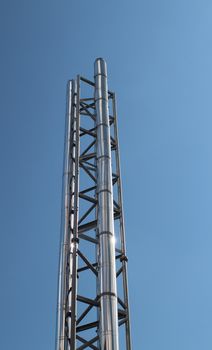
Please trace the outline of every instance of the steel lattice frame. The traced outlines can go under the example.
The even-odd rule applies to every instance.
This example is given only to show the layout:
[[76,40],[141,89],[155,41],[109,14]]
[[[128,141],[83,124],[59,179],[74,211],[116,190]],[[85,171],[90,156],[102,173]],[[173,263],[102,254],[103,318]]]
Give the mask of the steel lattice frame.
[[[100,310],[98,277],[99,265],[98,261],[99,251],[99,238],[97,228],[98,200],[97,189],[96,110],[94,95],[95,83],[78,75],[75,80],[69,81],[67,89],[67,108],[63,188],[63,205],[59,283],[58,320],[56,350],[80,350],[87,349],[100,350],[99,336]],[[113,205],[113,213],[116,239],[115,248],[118,313],[118,324],[123,330],[119,332],[120,344],[120,349],[131,350],[129,310],[127,276],[127,263],[125,238],[124,214],[123,209],[117,122],[115,93],[108,91],[111,157],[112,161]]]

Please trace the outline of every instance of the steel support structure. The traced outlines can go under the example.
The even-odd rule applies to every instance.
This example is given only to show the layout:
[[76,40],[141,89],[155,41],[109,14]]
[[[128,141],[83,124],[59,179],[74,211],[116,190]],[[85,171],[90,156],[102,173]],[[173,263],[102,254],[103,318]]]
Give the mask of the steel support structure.
[[65,139],[62,214],[60,260],[59,269],[56,350],[81,350],[85,349],[102,350],[131,350],[129,305],[128,296],[127,265],[124,218],[122,194],[116,104],[115,93],[107,89],[107,70],[105,61],[100,58],[95,61],[94,76],[94,82],[80,76],[68,82],[67,89],[67,109],[65,133]]

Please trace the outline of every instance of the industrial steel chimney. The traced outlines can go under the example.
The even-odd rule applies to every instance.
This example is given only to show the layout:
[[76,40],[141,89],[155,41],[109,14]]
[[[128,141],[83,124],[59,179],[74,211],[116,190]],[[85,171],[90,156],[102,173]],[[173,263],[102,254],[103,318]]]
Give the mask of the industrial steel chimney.
[[[80,76],[68,82],[67,89],[67,107],[65,133],[63,189],[59,275],[58,288],[57,328],[56,337],[56,350],[81,350],[85,349],[102,350],[131,350],[129,305],[128,298],[127,269],[127,262],[125,242],[125,234],[119,151],[115,93],[108,90],[106,62],[101,58],[97,58],[94,65],[94,82]],[[124,332],[119,332],[119,327],[124,327]]]

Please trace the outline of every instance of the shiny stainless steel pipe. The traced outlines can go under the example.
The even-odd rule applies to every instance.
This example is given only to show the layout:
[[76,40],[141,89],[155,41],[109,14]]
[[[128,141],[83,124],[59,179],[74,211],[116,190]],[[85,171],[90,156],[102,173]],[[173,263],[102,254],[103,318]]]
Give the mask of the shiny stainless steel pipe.
[[99,275],[100,297],[100,329],[99,331],[101,350],[119,350],[118,335],[117,297],[115,258],[115,241],[114,230],[113,207],[113,194],[111,160],[110,131],[109,121],[108,100],[107,71],[106,63],[102,58],[98,58],[95,62],[94,68],[95,74],[95,96],[96,116],[97,138],[97,188],[98,202],[97,225],[97,229],[99,237]]
[[[71,214],[74,206],[74,198],[73,194],[74,190],[74,183],[71,179],[73,174],[75,174],[75,166],[73,159],[75,156],[75,151],[72,146],[72,144],[75,140],[76,136],[74,132],[75,129],[76,119],[75,111],[73,107],[74,97],[76,93],[76,81],[73,80],[68,82],[67,91],[67,110],[66,115],[65,136],[63,170],[63,180],[62,203],[61,228],[60,249],[59,275],[58,284],[58,297],[57,320],[56,350],[68,350],[68,339],[67,339],[65,326],[66,322],[66,315],[69,310],[71,303],[71,293],[69,292],[71,289],[72,259],[73,248],[71,243],[73,224],[73,214]],[[70,319],[68,320],[69,326],[69,339],[70,337]]]
[[67,88],[67,109],[66,116],[65,135],[64,154],[63,177],[62,205],[61,225],[60,252],[59,272],[58,291],[58,297],[57,320],[57,326],[56,349],[59,350],[65,350],[65,327],[66,299],[67,281],[66,268],[68,251],[69,231],[68,225],[69,219],[69,206],[70,190],[69,186],[70,178],[70,143],[71,131],[72,97],[72,81],[69,80]]

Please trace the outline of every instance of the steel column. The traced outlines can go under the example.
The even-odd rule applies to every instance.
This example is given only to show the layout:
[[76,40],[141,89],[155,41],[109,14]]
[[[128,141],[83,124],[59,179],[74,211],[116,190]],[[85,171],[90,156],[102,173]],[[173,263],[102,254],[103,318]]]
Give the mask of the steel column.
[[112,173],[111,162],[110,130],[109,119],[108,100],[107,73],[106,62],[100,58],[95,61],[95,94],[96,116],[97,138],[97,184],[98,206],[98,212],[97,229],[99,237],[100,252],[99,259],[99,273],[100,295],[100,339],[101,349],[112,350],[118,350],[118,327],[117,304],[117,290],[116,281],[115,258],[115,241],[114,230],[113,207]]

